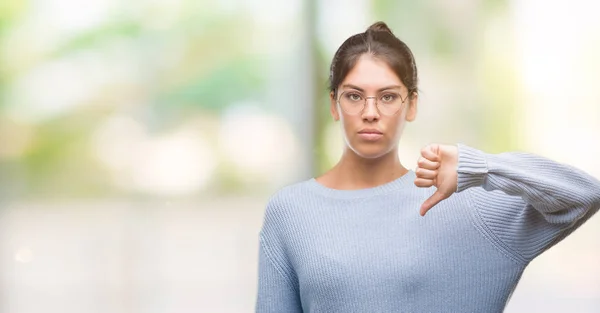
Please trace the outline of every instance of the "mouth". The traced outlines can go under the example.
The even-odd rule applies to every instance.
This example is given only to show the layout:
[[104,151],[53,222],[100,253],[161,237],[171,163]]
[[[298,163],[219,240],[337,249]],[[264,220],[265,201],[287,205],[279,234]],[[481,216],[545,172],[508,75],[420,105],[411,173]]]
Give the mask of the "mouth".
[[370,129],[366,130],[362,130],[358,132],[358,136],[362,139],[368,141],[376,141],[382,138],[383,137],[383,133],[381,131],[373,129]]

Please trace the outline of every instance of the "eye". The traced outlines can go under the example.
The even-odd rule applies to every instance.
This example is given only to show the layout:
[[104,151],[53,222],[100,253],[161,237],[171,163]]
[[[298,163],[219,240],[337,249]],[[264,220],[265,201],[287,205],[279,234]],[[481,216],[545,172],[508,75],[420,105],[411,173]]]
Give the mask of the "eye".
[[380,100],[386,103],[389,103],[394,102],[397,98],[398,96],[395,94],[385,94],[381,96]]
[[347,98],[352,101],[360,101],[362,98],[363,97],[359,94],[355,93],[350,93],[346,95]]

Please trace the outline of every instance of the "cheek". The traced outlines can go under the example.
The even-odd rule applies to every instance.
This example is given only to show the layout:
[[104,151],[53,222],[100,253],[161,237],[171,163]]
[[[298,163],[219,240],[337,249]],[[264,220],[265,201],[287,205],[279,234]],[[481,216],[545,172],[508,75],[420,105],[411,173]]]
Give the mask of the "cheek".
[[394,120],[392,124],[390,124],[390,130],[392,130],[392,128],[395,133],[398,133],[402,131],[402,127],[403,125],[404,119],[400,118],[398,118]]
[[406,122],[403,117],[401,118],[396,118],[390,121],[388,125],[387,129],[390,135],[390,139],[395,142],[400,140]]
[[386,129],[390,131],[390,132],[399,130],[400,129],[404,120],[404,114],[400,115],[401,114],[398,115],[389,117],[386,119],[381,121],[385,123]]
[[360,121],[361,120],[353,116],[347,116],[344,114],[340,114],[340,121],[342,126],[345,131],[350,130],[354,130],[357,126],[357,125]]

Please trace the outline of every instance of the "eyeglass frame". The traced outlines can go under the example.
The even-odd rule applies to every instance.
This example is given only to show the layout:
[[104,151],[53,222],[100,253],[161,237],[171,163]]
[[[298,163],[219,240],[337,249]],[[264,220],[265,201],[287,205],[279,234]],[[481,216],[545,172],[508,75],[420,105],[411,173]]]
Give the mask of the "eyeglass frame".
[[[374,100],[376,109],[380,114],[388,116],[392,116],[396,114],[402,110],[407,99],[411,96],[409,95],[403,99],[400,92],[396,91],[382,91],[376,96],[364,96],[363,92],[357,90],[351,89],[349,90],[344,90],[340,93],[336,100],[337,105],[347,114],[352,115],[357,115],[363,112],[367,106],[367,100],[370,98]],[[400,99],[402,100],[401,103],[402,104],[394,113],[388,114],[385,113],[380,109],[378,99],[379,95],[386,92],[393,93],[397,94]],[[355,113],[349,113],[344,110],[340,102],[341,97],[347,92],[355,92],[361,95],[364,99],[362,106],[362,108]]]

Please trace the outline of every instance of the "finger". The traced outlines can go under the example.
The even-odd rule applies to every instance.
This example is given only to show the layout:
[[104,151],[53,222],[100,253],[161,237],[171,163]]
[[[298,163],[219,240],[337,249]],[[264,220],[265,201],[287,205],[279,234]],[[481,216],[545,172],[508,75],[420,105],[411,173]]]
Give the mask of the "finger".
[[434,185],[434,180],[420,178],[416,178],[414,182],[414,184],[418,187],[423,187],[425,188],[430,187]]
[[438,167],[439,169],[440,164],[439,162],[435,162],[427,159],[423,157],[420,157],[417,163],[419,167],[431,170],[436,170]]
[[415,172],[416,176],[419,178],[427,179],[432,180],[436,178],[438,174],[437,170],[430,170],[422,168],[417,168]]
[[437,191],[423,203],[420,210],[420,215],[423,216],[433,207],[439,203],[441,201],[445,199],[445,196],[441,193]]
[[439,145],[437,144],[432,144],[425,147],[421,150],[421,154],[424,158],[429,160],[433,162],[438,162],[439,160],[438,153],[439,149]]

